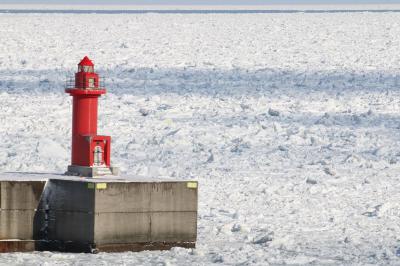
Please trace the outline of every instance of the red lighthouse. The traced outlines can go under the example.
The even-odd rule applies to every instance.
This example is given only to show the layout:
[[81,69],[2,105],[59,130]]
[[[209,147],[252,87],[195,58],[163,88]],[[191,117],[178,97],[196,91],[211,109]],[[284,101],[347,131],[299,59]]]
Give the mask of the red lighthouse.
[[101,95],[106,93],[106,89],[100,85],[100,78],[98,74],[94,72],[94,64],[86,55],[78,65],[78,71],[75,75],[75,80],[70,82],[66,87],[65,92],[70,94],[73,98],[72,136],[72,141],[71,164],[68,168],[67,174],[79,175],[81,176],[92,177],[104,175],[118,174],[118,169],[115,167],[111,167],[110,160],[110,151],[111,137],[97,135],[97,125],[98,99]]

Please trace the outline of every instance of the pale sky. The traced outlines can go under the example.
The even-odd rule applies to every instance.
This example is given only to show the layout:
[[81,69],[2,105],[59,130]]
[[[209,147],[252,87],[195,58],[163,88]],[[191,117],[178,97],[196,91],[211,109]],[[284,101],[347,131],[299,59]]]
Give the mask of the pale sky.
[[209,5],[252,5],[275,4],[348,4],[364,4],[371,3],[382,4],[386,3],[390,4],[395,3],[400,3],[400,0],[327,0],[150,0],[102,0],[0,0],[0,4],[14,4],[21,3],[34,4],[38,3],[51,4],[120,4],[127,5],[125,4],[140,5],[153,5],[151,4],[160,5],[202,5],[200,4]]

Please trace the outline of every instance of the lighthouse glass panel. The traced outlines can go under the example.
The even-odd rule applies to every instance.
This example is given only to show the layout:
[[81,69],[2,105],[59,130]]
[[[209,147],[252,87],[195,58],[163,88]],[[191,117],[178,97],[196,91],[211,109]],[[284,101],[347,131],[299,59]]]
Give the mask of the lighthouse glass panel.
[[79,72],[94,72],[94,70],[93,66],[79,66],[78,68]]
[[91,66],[84,66],[84,72],[93,72],[93,67]]

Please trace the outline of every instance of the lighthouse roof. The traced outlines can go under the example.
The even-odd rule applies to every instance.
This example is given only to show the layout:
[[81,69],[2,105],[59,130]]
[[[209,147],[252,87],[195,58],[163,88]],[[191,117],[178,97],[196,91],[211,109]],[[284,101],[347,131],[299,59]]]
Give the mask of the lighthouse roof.
[[80,61],[81,62],[77,65],[82,66],[94,66],[93,62],[86,56]]

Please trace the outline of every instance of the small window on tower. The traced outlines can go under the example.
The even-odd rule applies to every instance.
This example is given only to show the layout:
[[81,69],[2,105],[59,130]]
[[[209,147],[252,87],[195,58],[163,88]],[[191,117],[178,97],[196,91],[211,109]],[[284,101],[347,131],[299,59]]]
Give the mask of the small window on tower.
[[94,78],[90,78],[89,81],[89,85],[88,83],[89,88],[94,88],[95,86],[95,79]]

